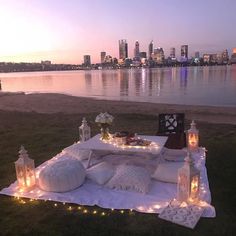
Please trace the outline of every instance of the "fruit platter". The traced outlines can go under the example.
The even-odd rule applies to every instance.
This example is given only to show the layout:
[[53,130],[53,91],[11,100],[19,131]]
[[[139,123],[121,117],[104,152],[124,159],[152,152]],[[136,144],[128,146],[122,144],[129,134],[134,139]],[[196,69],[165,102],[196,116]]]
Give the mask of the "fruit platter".
[[127,131],[122,131],[120,132],[116,132],[113,136],[113,140],[119,145],[136,146],[149,146],[151,143],[151,141],[145,139],[141,139],[141,138],[137,136],[138,135],[134,133],[130,133]]

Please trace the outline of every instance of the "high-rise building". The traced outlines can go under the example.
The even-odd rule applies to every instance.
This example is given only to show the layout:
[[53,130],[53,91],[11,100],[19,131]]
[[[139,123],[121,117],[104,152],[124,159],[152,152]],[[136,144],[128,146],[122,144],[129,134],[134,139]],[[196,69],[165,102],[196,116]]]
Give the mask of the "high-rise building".
[[217,64],[222,64],[222,53],[217,53]]
[[170,58],[173,59],[176,57],[175,54],[175,48],[173,47],[171,48],[170,49]]
[[91,66],[91,59],[90,55],[84,55],[84,65],[88,67],[89,66]]
[[182,45],[181,48],[181,59],[183,60],[187,60],[188,58],[188,45]]
[[236,48],[234,48],[232,52],[231,59],[231,63],[234,64],[236,63]]
[[104,63],[105,62],[106,52],[102,51],[104,52],[101,52],[100,57],[101,55],[101,63]]
[[201,52],[197,51],[196,50],[194,58],[195,57],[196,58],[200,58],[200,53]]
[[217,64],[218,59],[217,54],[203,54],[203,61],[205,64],[209,64],[214,65],[212,64]]
[[125,39],[121,39],[120,41],[119,39],[119,59],[126,60],[124,59],[128,58],[128,45],[126,40]]
[[145,52],[140,52],[140,58],[147,58],[147,53]]
[[149,59],[152,59],[153,50],[154,46],[153,45],[153,41],[151,41],[148,47],[148,55]]
[[140,56],[139,43],[137,40],[135,43],[134,54],[134,58],[139,58]]
[[104,61],[104,63],[112,63],[113,59],[112,61],[112,56],[108,55],[106,55]]
[[153,54],[152,53],[152,58],[156,63],[161,64],[164,62],[164,52],[163,48],[159,47],[157,48],[155,48]]
[[222,53],[222,60],[224,64],[227,64],[229,60],[229,55],[227,49],[225,49]]
[[209,64],[211,61],[211,54],[203,54],[203,62],[207,64]]

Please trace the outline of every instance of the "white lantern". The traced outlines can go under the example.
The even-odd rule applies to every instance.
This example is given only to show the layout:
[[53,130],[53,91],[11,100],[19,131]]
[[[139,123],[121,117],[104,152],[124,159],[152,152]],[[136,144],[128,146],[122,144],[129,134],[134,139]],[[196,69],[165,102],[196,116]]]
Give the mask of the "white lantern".
[[19,152],[19,158],[15,163],[16,173],[18,184],[19,187],[24,190],[28,188],[30,188],[34,186],[36,182],[35,173],[35,169],[34,160],[30,159],[27,152],[22,145],[21,148]]
[[200,171],[194,167],[194,164],[190,152],[188,152],[187,157],[186,155],[184,166],[179,169],[178,172],[177,194],[177,199],[182,202],[182,201],[189,202],[197,202],[199,199],[200,176]]
[[79,128],[79,132],[80,140],[81,141],[83,142],[86,141],[91,138],[91,130],[87,123],[86,119],[84,118],[83,117],[82,124]]
[[193,121],[192,120],[191,127],[187,132],[187,146],[189,151],[193,151],[198,150],[199,142],[199,132],[196,128],[196,123]]

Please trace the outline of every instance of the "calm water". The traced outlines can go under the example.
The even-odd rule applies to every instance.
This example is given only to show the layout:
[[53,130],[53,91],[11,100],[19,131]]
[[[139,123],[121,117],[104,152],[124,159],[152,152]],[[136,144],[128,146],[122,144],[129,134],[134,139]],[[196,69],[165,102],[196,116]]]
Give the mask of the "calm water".
[[39,92],[62,93],[76,96],[91,97],[99,99],[118,100],[159,103],[205,105],[236,106],[236,65],[231,66],[199,67],[140,69],[122,70],[71,71],[59,72],[39,72],[17,73],[6,73],[0,74],[0,78],[2,82],[2,91],[22,91],[30,93],[33,92]]

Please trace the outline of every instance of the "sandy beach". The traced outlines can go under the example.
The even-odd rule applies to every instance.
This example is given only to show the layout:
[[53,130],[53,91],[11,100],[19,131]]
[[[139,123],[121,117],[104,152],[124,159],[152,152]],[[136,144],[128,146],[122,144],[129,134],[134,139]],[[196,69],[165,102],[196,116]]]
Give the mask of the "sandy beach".
[[200,106],[165,104],[159,104],[135,102],[100,100],[90,98],[76,97],[60,94],[29,94],[27,95],[23,93],[0,93],[0,110],[11,111],[46,113],[63,113],[74,114],[93,113],[97,113],[106,111],[111,113],[133,113],[157,115],[160,113],[166,113],[181,112],[185,113],[187,119],[192,119],[205,122],[213,123],[236,124],[236,107],[222,107]]

